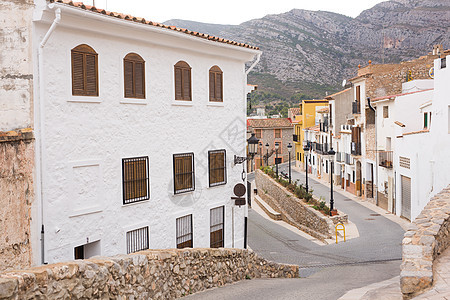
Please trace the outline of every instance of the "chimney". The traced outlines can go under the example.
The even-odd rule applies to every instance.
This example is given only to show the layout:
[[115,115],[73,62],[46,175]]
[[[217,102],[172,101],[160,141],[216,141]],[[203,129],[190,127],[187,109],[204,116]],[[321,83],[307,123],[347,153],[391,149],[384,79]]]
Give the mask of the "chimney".
[[437,44],[433,46],[433,55],[440,55],[442,51],[443,47],[443,45],[441,44]]

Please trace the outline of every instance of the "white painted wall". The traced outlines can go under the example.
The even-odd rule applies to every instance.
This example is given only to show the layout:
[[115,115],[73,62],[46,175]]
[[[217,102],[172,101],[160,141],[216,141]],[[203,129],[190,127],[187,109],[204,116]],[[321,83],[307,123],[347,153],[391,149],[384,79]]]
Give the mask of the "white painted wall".
[[[43,187],[46,259],[49,263],[73,259],[73,248],[88,241],[100,241],[102,256],[126,252],[126,231],[149,225],[150,248],[176,248],[176,218],[193,213],[194,247],[209,247],[209,209],[225,205],[225,247],[243,247],[244,235],[244,218],[247,214],[247,207],[234,207],[231,200],[234,184],[241,182],[242,165],[232,166],[233,155],[245,155],[245,107],[246,78],[243,65],[259,51],[204,40],[181,33],[174,35],[166,29],[148,30],[149,25],[130,26],[128,20],[116,25],[86,17],[82,18],[63,9],[61,24],[52,35],[45,49],[44,73],[46,82],[44,104],[45,110],[43,146],[43,162],[44,166]],[[99,55],[99,97],[71,96],[71,49],[80,44],[89,44]],[[126,205],[122,205],[122,158],[149,156],[150,200]],[[130,51],[141,55],[146,63],[146,100],[124,99],[123,94],[123,59]],[[194,152],[196,192],[173,195],[173,154]],[[180,60],[186,61],[192,68],[192,103],[174,101],[173,66]],[[228,181],[226,185],[208,188],[207,151],[226,148]],[[208,70],[216,64],[223,70],[223,105],[208,102],[209,96]],[[49,26],[43,22],[52,20],[53,11],[43,13],[43,21],[36,23],[35,37],[40,39]],[[231,222],[234,217],[234,236]]]
[[[402,106],[397,109],[406,109],[406,106],[413,106],[413,103],[425,103],[432,94],[432,103],[431,110],[433,114],[432,125],[429,132],[409,135],[405,135],[396,141],[395,165],[397,172],[397,183],[399,183],[400,176],[403,175],[411,178],[411,221],[413,221],[420,213],[424,207],[433,196],[450,184],[450,158],[448,150],[450,146],[450,132],[448,131],[450,119],[449,114],[449,108],[450,104],[449,100],[450,90],[450,68],[440,69],[440,60],[436,59],[434,64],[435,70],[434,89],[434,93],[426,92],[409,95],[404,97],[410,97],[409,101],[405,98]],[[411,159],[410,169],[400,167],[398,162],[399,156],[407,157]],[[397,184],[396,192],[397,196],[397,215],[400,215],[401,209],[401,185]],[[422,115],[416,119],[416,126],[423,126],[423,122]],[[420,94],[424,99],[414,101],[414,97],[418,97]],[[418,106],[415,104],[413,109],[418,110]],[[449,56],[447,56],[447,65],[450,61]]]

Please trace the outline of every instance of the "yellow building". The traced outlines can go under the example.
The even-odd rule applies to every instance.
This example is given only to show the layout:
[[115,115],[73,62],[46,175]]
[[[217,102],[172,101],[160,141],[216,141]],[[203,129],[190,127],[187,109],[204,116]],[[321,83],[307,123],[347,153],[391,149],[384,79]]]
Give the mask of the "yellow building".
[[304,133],[303,129],[316,125],[316,112],[320,109],[328,106],[328,100],[302,100],[299,106],[299,109],[291,109],[291,119],[294,126],[294,134],[293,138],[295,146],[295,151],[296,167],[303,167],[304,158],[303,143],[304,137]]

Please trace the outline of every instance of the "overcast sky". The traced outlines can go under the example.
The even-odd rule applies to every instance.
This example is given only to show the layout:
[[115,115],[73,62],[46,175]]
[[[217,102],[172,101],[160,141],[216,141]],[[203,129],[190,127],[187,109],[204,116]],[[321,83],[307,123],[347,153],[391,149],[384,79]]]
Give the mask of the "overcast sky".
[[[125,13],[157,22],[163,22],[172,19],[182,19],[210,23],[235,25],[253,19],[260,18],[268,14],[277,14],[289,11],[294,8],[312,10],[317,10],[330,11],[353,17],[355,17],[364,10],[372,7],[376,4],[385,0],[273,0],[269,1],[265,0],[227,0],[223,1],[207,0],[191,0],[193,1],[170,0],[95,0],[95,5],[99,8],[106,8],[111,11]],[[92,4],[93,0],[85,0],[84,4]]]

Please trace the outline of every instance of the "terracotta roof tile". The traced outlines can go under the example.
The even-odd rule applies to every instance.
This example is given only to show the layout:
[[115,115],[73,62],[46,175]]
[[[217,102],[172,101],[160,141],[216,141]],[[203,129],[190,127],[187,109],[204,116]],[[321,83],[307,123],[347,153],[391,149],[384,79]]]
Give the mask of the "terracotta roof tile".
[[401,127],[405,127],[405,124],[402,123],[398,121],[396,121],[393,123]]
[[322,108],[316,111],[319,113],[328,113],[329,112],[329,108],[327,107],[323,107],[325,108]]
[[314,126],[308,127],[303,130],[307,131],[305,130],[315,131],[319,131],[320,129],[320,125],[316,125]]
[[408,135],[423,133],[425,133],[429,132],[429,129],[423,129],[425,130],[413,131],[414,132],[403,133],[403,136]]
[[288,127],[292,127],[292,124],[290,119],[286,118],[270,118],[268,119],[249,119],[248,121],[248,125],[253,128],[269,128]]
[[348,89],[345,89],[336,93],[333,94],[326,97],[324,98],[328,100],[333,100],[333,96],[334,97],[350,90],[352,89],[350,88],[346,88]]
[[292,115],[301,115],[301,111],[299,107],[295,107],[293,108],[289,108],[290,112],[291,110]]
[[75,2],[68,0],[48,0],[52,3],[56,3],[68,5],[98,13],[107,15],[121,19],[129,20],[134,22],[147,24],[152,26],[161,27],[172,30],[181,32],[210,40],[238,46],[255,50],[259,50],[259,47],[252,46],[244,43],[240,43],[209,35],[191,31],[186,29],[180,28],[174,26],[170,26],[155,22],[150,21],[146,21],[145,19],[119,13],[105,11],[104,9],[100,9],[93,6],[83,4],[82,2]]
[[427,89],[416,91],[405,93],[397,94],[393,95],[389,95],[372,99],[371,101],[374,102],[391,98],[395,98],[401,96],[413,94],[417,93],[424,92],[432,90],[435,90],[432,88],[428,89]]

